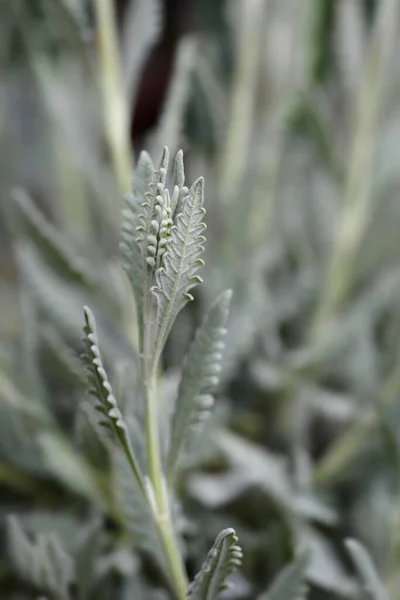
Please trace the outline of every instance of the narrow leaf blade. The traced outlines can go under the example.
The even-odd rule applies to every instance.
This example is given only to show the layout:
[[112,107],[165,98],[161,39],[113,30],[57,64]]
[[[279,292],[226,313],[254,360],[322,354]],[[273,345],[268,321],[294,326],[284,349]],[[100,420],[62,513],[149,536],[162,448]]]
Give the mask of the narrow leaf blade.
[[203,566],[189,587],[188,592],[188,597],[191,600],[215,600],[221,591],[228,587],[226,581],[228,576],[241,565],[242,556],[243,556],[241,548],[237,543],[238,539],[233,528],[229,528],[222,531],[217,537],[209,553]]
[[170,447],[168,461],[168,478],[170,482],[174,480],[180,457],[184,451],[188,440],[192,435],[194,430],[199,429],[208,416],[213,403],[213,399],[209,392],[218,382],[218,376],[221,369],[222,351],[224,347],[225,327],[228,316],[230,301],[232,294],[231,290],[227,290],[220,295],[209,310],[202,324],[198,329],[186,359],[179,388],[176,407],[172,422]]
[[347,539],[345,544],[350,554],[355,567],[371,600],[390,600],[368,553],[361,543],[353,539]]
[[123,212],[122,235],[122,240],[120,246],[122,258],[122,265],[129,279],[135,298],[139,328],[142,328],[143,318],[143,294],[145,275],[143,268],[142,251],[138,239],[138,233],[136,229],[139,225],[139,217],[146,194],[153,180],[154,172],[154,166],[150,157],[147,152],[142,151],[139,157],[137,167],[134,174],[132,190],[125,198],[128,208]]
[[189,291],[202,280],[197,274],[199,269],[204,263],[200,257],[204,250],[203,244],[205,239],[202,234],[206,226],[203,222],[205,211],[203,206],[204,200],[204,178],[199,178],[193,184],[182,204],[182,212],[176,215],[174,224],[171,229],[171,238],[168,248],[163,257],[163,266],[157,269],[155,276],[156,284],[151,290],[157,300],[157,315],[156,320],[154,361],[158,360],[174,321],[179,312],[192,297]]
[[143,478],[140,467],[132,446],[127,425],[119,408],[106,372],[103,365],[98,342],[95,319],[93,314],[88,307],[84,307],[85,324],[84,331],[84,342],[86,349],[86,353],[83,358],[88,370],[88,381],[90,392],[97,400],[96,408],[105,416],[105,425],[112,433],[127,457],[133,473],[143,491]]
[[64,550],[58,538],[54,534],[37,536],[36,539],[30,540],[21,527],[18,520],[14,517],[9,517],[7,523],[8,545],[11,562],[21,579],[39,589],[50,593],[55,600],[70,600],[69,590],[74,577],[74,571],[72,559]]
[[305,552],[300,554],[297,559],[286,567],[279,573],[268,591],[260,596],[258,600],[305,600],[306,596],[305,576],[309,561],[309,552]]

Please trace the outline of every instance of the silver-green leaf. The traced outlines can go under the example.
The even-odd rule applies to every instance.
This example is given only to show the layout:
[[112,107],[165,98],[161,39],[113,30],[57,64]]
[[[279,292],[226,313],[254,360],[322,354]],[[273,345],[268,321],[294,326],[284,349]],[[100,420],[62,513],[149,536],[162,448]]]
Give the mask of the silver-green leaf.
[[370,600],[390,600],[383,584],[380,579],[368,553],[361,543],[353,539],[347,539],[345,544],[350,554],[355,567],[363,583],[364,588],[367,593]]
[[127,425],[119,408],[106,372],[103,365],[98,342],[95,319],[90,309],[85,306],[84,311],[85,320],[84,335],[84,343],[87,351],[83,357],[88,373],[89,393],[95,397],[98,401],[95,406],[96,410],[100,412],[103,417],[102,425],[112,432],[119,445],[122,449],[129,463],[133,473],[141,488],[144,492],[143,481],[143,477],[131,442]]
[[282,570],[278,575],[267,592],[261,595],[258,600],[305,600],[306,596],[306,591],[305,580],[306,572],[309,562],[309,552],[303,552],[298,558]]
[[30,540],[22,529],[16,517],[9,517],[7,522],[8,536],[8,545],[11,562],[21,579],[42,591],[50,593],[55,600],[70,600],[70,587],[74,578],[74,573],[72,560],[62,547],[56,535],[38,535],[35,540]]
[[228,576],[241,565],[243,555],[240,546],[237,544],[238,540],[234,529],[229,528],[222,531],[217,537],[201,569],[195,577],[188,590],[188,597],[191,600],[216,600],[220,592],[228,587],[227,580]]
[[148,497],[144,496],[136,481],[131,475],[129,463],[125,455],[120,448],[115,448],[111,455],[112,461],[112,469],[115,486],[115,492],[119,502],[126,530],[132,532],[136,546],[150,556],[168,579],[170,576],[169,571],[157,528],[155,524],[154,517],[149,499],[152,495],[149,482],[147,482]]
[[204,181],[202,177],[194,182],[182,204],[182,212],[176,215],[170,231],[170,241],[168,248],[163,257],[163,265],[155,272],[156,284],[151,290],[157,300],[157,311],[154,335],[155,342],[154,361],[157,362],[165,343],[175,318],[188,301],[194,299],[189,291],[202,280],[197,274],[199,269],[205,262],[200,258],[204,250],[203,242],[206,240],[202,234],[206,226],[203,222],[205,211],[203,206],[204,198]]
[[194,429],[199,429],[209,414],[213,401],[210,391],[217,385],[221,368],[222,352],[224,348],[225,327],[228,317],[230,301],[232,294],[231,290],[227,290],[220,295],[209,310],[202,324],[197,330],[185,361],[175,410],[172,421],[168,462],[168,479],[171,484],[176,473],[180,458],[186,447],[188,439],[192,436]]
[[91,265],[86,263],[82,256],[79,255],[71,244],[45,217],[25,190],[21,188],[15,188],[12,192],[12,197],[16,205],[19,209],[20,215],[25,222],[29,233],[29,238],[33,241],[35,246],[38,251],[42,250],[41,254],[45,257],[48,262],[53,265],[58,274],[65,277],[70,281],[76,282],[89,289],[94,288],[100,283],[94,275],[94,271]]
[[133,290],[137,311],[139,327],[143,327],[143,293],[145,282],[145,273],[143,269],[143,263],[141,246],[138,240],[138,233],[136,229],[139,225],[139,215],[142,210],[142,203],[144,202],[145,196],[154,177],[154,166],[150,156],[147,152],[142,151],[139,157],[138,163],[134,175],[132,189],[131,193],[126,196],[125,200],[128,207],[123,213],[122,234],[122,241],[120,246],[122,257],[122,265],[127,274]]

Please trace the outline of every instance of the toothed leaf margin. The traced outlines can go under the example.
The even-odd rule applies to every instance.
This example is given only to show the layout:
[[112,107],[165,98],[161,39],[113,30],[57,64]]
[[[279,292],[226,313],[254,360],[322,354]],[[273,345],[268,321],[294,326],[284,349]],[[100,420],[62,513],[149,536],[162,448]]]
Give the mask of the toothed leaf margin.
[[229,575],[241,565],[243,555],[240,546],[237,544],[238,540],[234,529],[229,528],[222,531],[217,537],[212,548],[209,552],[205,562],[188,589],[188,598],[191,600],[216,600],[220,592],[228,587],[226,580]]
[[218,384],[221,369],[222,353],[225,345],[224,340],[226,333],[225,326],[227,322],[232,291],[228,290],[220,295],[208,311],[202,324],[198,329],[185,360],[181,381],[179,386],[176,406],[171,426],[170,447],[168,461],[168,481],[173,482],[180,458],[184,453],[188,440],[196,430],[198,431],[208,417],[214,401],[209,392]]

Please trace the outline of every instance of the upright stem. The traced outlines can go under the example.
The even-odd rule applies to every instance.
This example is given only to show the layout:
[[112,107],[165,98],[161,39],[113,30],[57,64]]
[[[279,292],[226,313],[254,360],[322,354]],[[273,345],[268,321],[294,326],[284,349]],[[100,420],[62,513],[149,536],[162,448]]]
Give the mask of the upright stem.
[[399,9],[398,0],[382,0],[379,6],[376,27],[371,40],[367,61],[364,82],[360,89],[360,93],[356,108],[356,127],[344,194],[342,211],[337,240],[321,301],[313,326],[313,335],[318,336],[331,321],[343,305],[350,289],[356,258],[365,229],[369,212],[371,162],[373,153],[377,123],[385,73],[392,44],[395,38]]
[[146,324],[144,330],[142,364],[145,382],[146,394],[146,439],[149,475],[154,493],[155,506],[152,507],[154,519],[159,533],[177,600],[186,600],[188,583],[183,561],[173,529],[170,503],[162,465],[159,438],[157,407],[157,379],[158,363],[151,360],[150,348],[151,336],[151,318],[148,318],[151,311],[151,302],[146,311]]
[[147,452],[149,467],[149,474],[155,493],[158,509],[162,504],[163,493],[162,478],[162,470],[160,450],[157,411],[156,376],[156,374],[150,372],[146,377],[146,430]]
[[103,104],[106,132],[114,168],[120,190],[122,194],[129,188],[131,172],[131,152],[130,143],[127,132],[129,132],[127,108],[125,102],[121,78],[118,49],[118,41],[112,0],[95,0],[94,4],[97,21],[99,58],[100,62],[100,73],[103,95]]
[[240,17],[237,64],[232,93],[232,102],[227,135],[222,157],[220,184],[220,195],[223,202],[229,203],[241,184],[245,168],[252,123],[255,86],[257,82],[257,71],[259,63],[259,51],[261,46],[263,17],[265,5],[265,0],[242,0],[240,8]]
[[173,531],[169,506],[168,509],[168,513],[164,518],[160,518],[157,525],[170,570],[171,577],[172,579],[177,600],[187,600],[188,581],[186,575],[182,558],[179,549],[177,545],[176,538]]

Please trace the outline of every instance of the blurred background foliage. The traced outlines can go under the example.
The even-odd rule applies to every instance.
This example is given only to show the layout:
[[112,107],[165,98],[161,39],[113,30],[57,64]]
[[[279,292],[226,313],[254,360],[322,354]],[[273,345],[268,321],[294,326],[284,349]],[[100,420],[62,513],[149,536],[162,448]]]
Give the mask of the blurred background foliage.
[[[176,388],[176,374],[192,334],[210,300],[228,286],[234,290],[225,364],[215,413],[199,447],[189,458],[180,486],[189,574],[195,573],[220,528],[234,526],[245,553],[244,566],[225,598],[256,598],[300,545],[311,548],[307,577],[313,600],[361,597],[343,542],[348,535],[360,539],[369,550],[393,600],[399,599],[400,507],[400,290],[399,249],[400,29],[398,0],[117,0],[0,0],[0,287],[0,489],[1,535],[5,543],[7,514],[15,514],[30,535],[39,535],[37,554],[51,552],[63,566],[57,582],[47,581],[48,598],[65,598],[63,588],[79,584],[79,599],[168,599],[148,557],[135,552],[134,540],[124,533],[118,486],[106,447],[100,442],[84,392],[84,376],[80,363],[83,304],[95,310],[104,357],[126,413],[134,416],[137,365],[135,312],[127,282],[119,266],[120,211],[130,184],[134,157],[144,147],[156,158],[165,143],[172,151],[184,148],[188,180],[205,175],[208,233],[204,284],[175,326],[164,357],[162,418],[168,418],[168,399]],[[38,597],[41,585],[3,542],[0,557],[0,598],[23,600]]]

